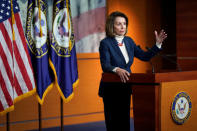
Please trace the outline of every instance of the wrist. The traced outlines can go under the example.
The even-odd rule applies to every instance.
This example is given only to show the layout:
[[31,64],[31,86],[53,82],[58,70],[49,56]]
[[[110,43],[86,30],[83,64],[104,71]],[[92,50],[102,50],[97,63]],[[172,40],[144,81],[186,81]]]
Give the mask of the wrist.
[[156,46],[160,49],[162,45],[162,43],[156,42]]
[[115,67],[112,71],[112,72],[116,73],[118,68],[119,67]]

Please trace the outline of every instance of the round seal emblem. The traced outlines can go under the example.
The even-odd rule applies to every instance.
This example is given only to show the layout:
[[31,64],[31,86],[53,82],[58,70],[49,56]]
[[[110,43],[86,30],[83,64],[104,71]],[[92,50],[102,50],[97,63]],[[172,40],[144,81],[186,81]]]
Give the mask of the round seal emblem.
[[[36,48],[40,48],[46,43],[47,37],[47,25],[46,18],[43,12],[41,10],[41,18],[39,21],[39,11],[38,7],[35,7],[34,9],[34,13],[32,18],[31,29],[31,36],[36,46]],[[41,30],[42,28],[42,32]]]
[[191,115],[192,104],[190,99],[189,95],[184,92],[181,92],[177,94],[174,99],[172,103],[171,112],[172,117],[174,121],[174,122],[180,125],[180,124],[184,124],[189,118]]
[[68,26],[70,22],[69,20],[69,16],[67,10],[67,8],[63,8],[65,9],[60,10],[58,14],[56,16],[54,22],[53,28],[53,32],[58,44],[61,46],[66,48],[67,47],[68,49],[69,45],[69,39],[71,35],[71,28],[68,27],[70,26]]
[[62,8],[57,14],[54,20],[53,27],[53,33],[54,39],[52,41],[52,46],[53,48],[59,56],[69,57],[70,55],[70,51],[72,50],[73,46],[73,35],[74,37],[72,30],[71,20],[69,12],[67,8]]
[[31,5],[29,9],[30,10],[28,15],[27,24],[27,33],[26,37],[28,41],[28,45],[30,50],[37,58],[41,58],[43,56],[48,52],[47,41],[47,21],[44,13],[41,9],[39,15],[39,8],[37,7],[33,8]]

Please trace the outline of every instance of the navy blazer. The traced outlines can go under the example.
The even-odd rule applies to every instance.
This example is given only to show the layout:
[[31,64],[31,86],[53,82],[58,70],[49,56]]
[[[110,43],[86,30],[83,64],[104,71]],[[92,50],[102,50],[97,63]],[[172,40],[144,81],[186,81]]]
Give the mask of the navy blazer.
[[[134,57],[136,57],[144,61],[149,61],[155,54],[161,50],[155,45],[150,49],[153,51],[150,51],[150,50],[146,52],[142,50],[138,45],[137,47],[133,40],[129,37],[125,36],[123,40],[124,43],[129,57],[129,61],[127,64],[124,57],[119,47],[118,46],[118,42],[116,41],[114,37],[107,37],[103,39],[100,43],[99,51],[100,55],[100,59],[101,65],[103,72],[114,72],[112,71],[115,67],[119,67],[126,70],[131,73],[131,69],[130,68],[133,62]],[[99,96],[103,96],[105,86],[109,86],[109,84],[104,83],[101,81],[99,89]]]

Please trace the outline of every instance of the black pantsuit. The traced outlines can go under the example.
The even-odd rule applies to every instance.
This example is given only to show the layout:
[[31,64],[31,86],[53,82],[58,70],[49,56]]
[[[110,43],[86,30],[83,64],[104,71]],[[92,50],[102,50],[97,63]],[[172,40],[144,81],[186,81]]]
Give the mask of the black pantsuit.
[[[102,80],[100,83],[99,92],[99,96],[103,97],[104,107],[105,119],[107,131],[129,131],[130,129],[130,108],[131,88],[125,84],[123,83],[104,83]],[[100,42],[99,52],[100,54],[100,60],[103,72],[109,72],[114,73],[113,70],[116,66],[117,67],[121,68],[131,73],[131,69],[130,68],[133,62],[135,56],[136,57],[140,59],[140,60],[147,61],[151,59],[156,53],[160,51],[160,49],[155,45],[151,48],[152,52],[150,50],[146,52],[139,48],[130,37],[125,36],[123,39],[123,42],[125,45],[126,50],[128,54],[129,60],[127,63],[118,45],[118,43],[115,39],[111,37],[107,37]]]
[[117,85],[115,85],[111,87],[106,87],[105,89],[105,93],[107,93],[107,95],[104,95],[103,98],[104,108],[105,120],[107,131],[122,131],[122,130],[126,131],[130,131],[130,112],[131,94],[131,87],[127,86],[123,84],[119,85],[115,84]]

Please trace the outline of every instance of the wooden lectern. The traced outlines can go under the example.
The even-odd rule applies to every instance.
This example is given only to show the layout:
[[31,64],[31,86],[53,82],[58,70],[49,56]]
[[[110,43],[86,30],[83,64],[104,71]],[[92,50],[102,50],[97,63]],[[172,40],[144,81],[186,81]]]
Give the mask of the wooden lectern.
[[[197,71],[189,71],[185,72],[176,72],[148,74],[138,73],[132,73],[128,82],[129,84],[130,82],[133,92],[132,96],[133,102],[134,126],[135,131],[192,131],[196,131],[197,127]],[[186,92],[190,96],[192,104],[191,115],[185,123],[181,125],[176,124],[173,120],[171,114],[171,108],[174,97],[180,92]],[[102,73],[102,81],[107,82],[121,82],[119,77],[115,74],[111,73]]]

